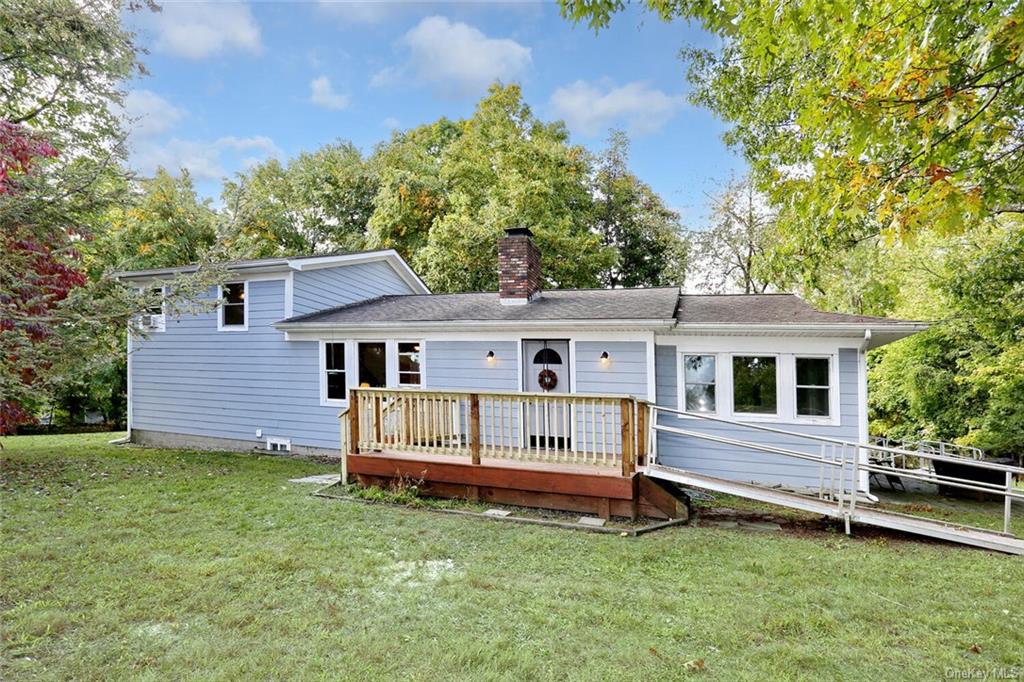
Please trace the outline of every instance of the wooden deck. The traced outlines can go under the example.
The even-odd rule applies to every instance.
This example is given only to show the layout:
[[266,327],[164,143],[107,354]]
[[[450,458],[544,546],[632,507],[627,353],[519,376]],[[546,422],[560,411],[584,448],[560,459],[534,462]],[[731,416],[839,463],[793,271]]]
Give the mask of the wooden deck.
[[678,518],[687,514],[686,504],[670,492],[671,487],[635,474],[637,462],[646,456],[648,404],[623,396],[437,391],[361,388],[350,391],[350,408],[342,413],[342,442],[346,452],[346,474],[363,484],[392,485],[401,480],[413,482],[426,495],[577,512],[602,516]]

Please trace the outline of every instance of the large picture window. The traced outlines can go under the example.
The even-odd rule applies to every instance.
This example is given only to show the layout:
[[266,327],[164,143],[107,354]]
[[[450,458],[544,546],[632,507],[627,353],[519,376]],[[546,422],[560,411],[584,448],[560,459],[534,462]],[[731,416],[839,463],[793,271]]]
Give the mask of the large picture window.
[[220,328],[225,329],[244,329],[247,323],[246,316],[246,287],[244,281],[222,285],[222,301],[220,313]]
[[692,412],[716,412],[716,357],[712,355],[683,355],[684,376],[684,389],[685,411]]
[[398,368],[399,384],[402,386],[420,386],[422,382],[421,373],[420,346],[420,342],[398,342]]
[[795,360],[796,384],[796,412],[798,416],[819,417],[828,417],[830,413],[830,370],[828,358],[798,357]]
[[347,400],[347,389],[345,355],[345,343],[336,343],[326,342],[325,347],[325,365],[324,369],[326,378],[325,398],[329,400]]
[[743,414],[756,414],[773,415],[777,413],[777,359],[773,356],[732,356],[733,388],[733,412]]

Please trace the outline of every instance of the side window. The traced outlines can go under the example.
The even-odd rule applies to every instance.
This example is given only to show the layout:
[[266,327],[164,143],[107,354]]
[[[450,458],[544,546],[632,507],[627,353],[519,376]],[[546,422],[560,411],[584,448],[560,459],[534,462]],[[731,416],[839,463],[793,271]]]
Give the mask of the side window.
[[325,376],[325,392],[324,397],[328,400],[347,400],[346,360],[345,355],[345,342],[336,343],[326,342],[325,347],[325,365],[323,369]]
[[773,356],[732,356],[733,384],[733,413],[773,415],[777,414],[777,359]]
[[412,386],[417,387],[422,384],[420,357],[420,342],[398,342],[398,360],[399,386]]
[[235,282],[222,285],[222,302],[220,310],[219,327],[225,330],[244,330],[247,326],[246,296],[247,292],[246,282]]
[[716,357],[712,355],[693,355],[685,354],[683,358],[684,408],[686,412],[701,412],[712,413],[716,411]]
[[821,417],[830,417],[830,362],[828,358],[797,357],[795,361],[796,385],[796,412],[798,416]]

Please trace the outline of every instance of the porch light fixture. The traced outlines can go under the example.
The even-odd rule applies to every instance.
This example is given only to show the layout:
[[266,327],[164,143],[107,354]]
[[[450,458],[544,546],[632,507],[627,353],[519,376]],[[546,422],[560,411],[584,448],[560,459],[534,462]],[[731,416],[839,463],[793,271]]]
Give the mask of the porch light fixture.
[[610,363],[610,357],[608,352],[604,351],[600,356],[600,362],[602,366],[607,367]]
[[486,361],[490,364],[494,363],[496,359],[496,358],[495,354],[493,350],[489,350],[486,356]]

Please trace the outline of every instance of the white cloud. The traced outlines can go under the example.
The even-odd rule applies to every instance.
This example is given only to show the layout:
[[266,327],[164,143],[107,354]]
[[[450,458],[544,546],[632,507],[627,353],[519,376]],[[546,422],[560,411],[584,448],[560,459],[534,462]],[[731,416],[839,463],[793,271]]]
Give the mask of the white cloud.
[[310,101],[314,104],[321,107],[334,110],[342,110],[348,107],[350,102],[349,96],[334,92],[328,76],[321,76],[312,80],[310,84],[311,93],[310,97]]
[[532,60],[531,49],[507,38],[490,38],[473,26],[460,22],[453,23],[444,17],[432,16],[426,18],[405,34],[399,43],[410,51],[409,60],[401,67],[389,67],[378,72],[371,80],[371,85],[380,86],[398,82],[407,76],[422,84],[429,86],[439,95],[451,97],[478,96],[492,81],[515,79],[525,72]]
[[144,140],[132,143],[131,160],[133,167],[144,175],[152,175],[159,166],[174,174],[184,167],[198,180],[218,180],[229,175],[226,165],[240,166],[246,168],[269,158],[282,156],[282,152],[269,137],[262,136],[244,137],[226,136],[211,142],[174,138],[164,141]]
[[247,4],[217,3],[167,2],[162,4],[162,12],[150,13],[145,22],[156,31],[155,50],[191,59],[201,59],[222,52],[236,50],[258,54],[262,49],[260,29]]
[[394,130],[399,128],[401,124],[399,120],[395,117],[387,117],[381,121],[381,125],[389,130]]
[[603,83],[595,85],[581,80],[556,90],[551,97],[551,106],[558,117],[563,118],[573,131],[586,135],[597,135],[612,125],[625,125],[631,133],[638,135],[654,132],[667,122],[685,103],[684,97],[669,95],[660,90],[652,88],[644,81],[635,81],[615,88]]
[[149,90],[143,89],[136,89],[128,92],[124,99],[124,114],[127,120],[127,127],[135,138],[152,137],[163,133],[173,128],[186,114],[184,110],[175,106],[159,95]]

